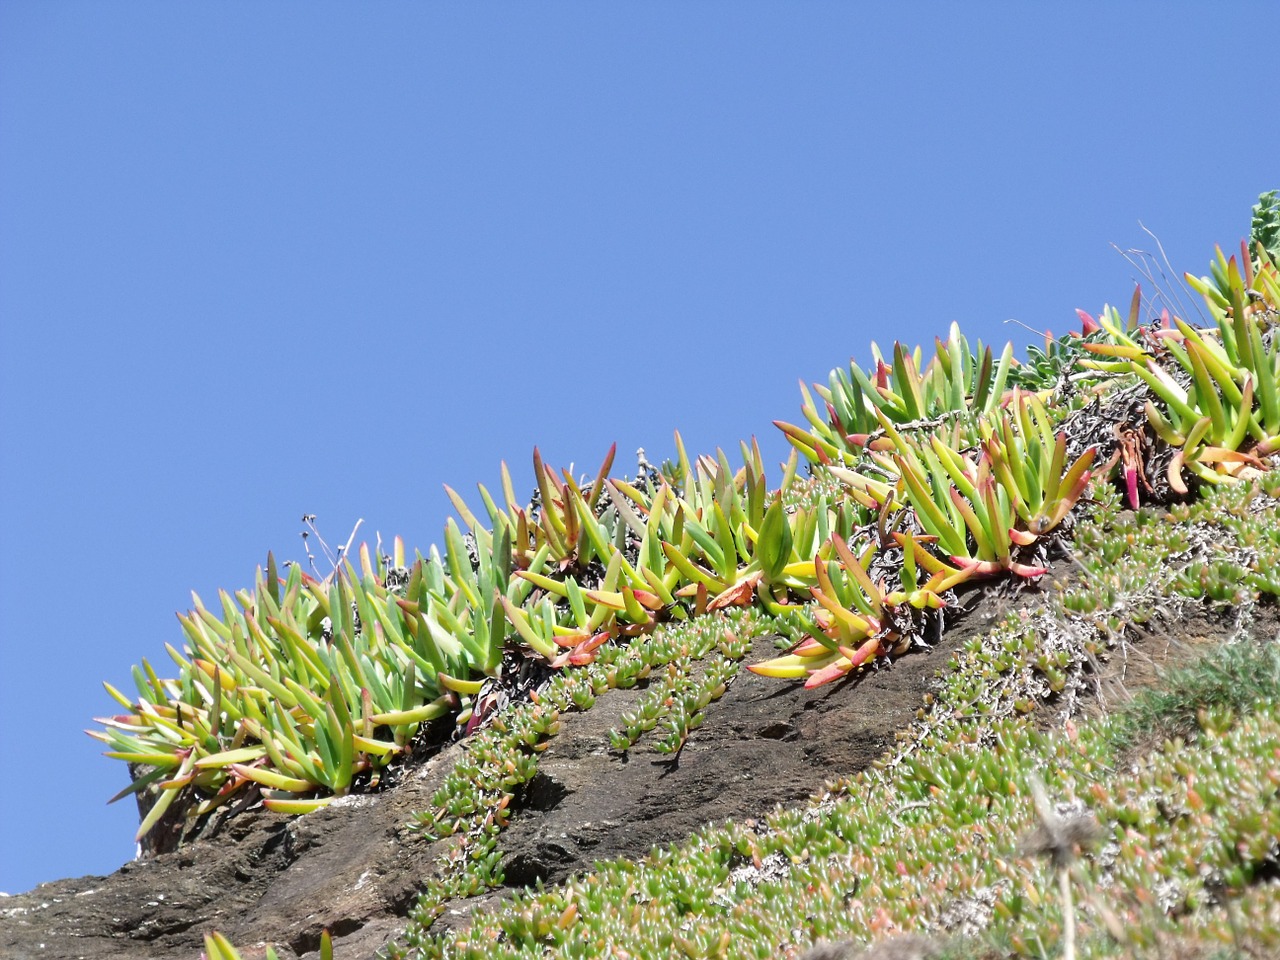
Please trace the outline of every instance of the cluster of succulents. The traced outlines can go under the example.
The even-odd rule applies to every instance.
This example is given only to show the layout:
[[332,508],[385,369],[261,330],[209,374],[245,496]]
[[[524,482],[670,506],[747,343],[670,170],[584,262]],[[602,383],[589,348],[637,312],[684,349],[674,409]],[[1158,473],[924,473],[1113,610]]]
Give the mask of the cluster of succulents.
[[[1071,716],[1097,661],[1189,602],[1232,608],[1241,634],[1259,595],[1280,596],[1280,480],[1265,467],[1280,447],[1279,206],[1273,193],[1256,207],[1253,244],[1187,281],[1204,297],[1210,321],[1202,328],[1165,313],[1143,324],[1138,291],[1126,318],[1110,307],[1020,363],[952,330],[930,359],[901,345],[802,393],[805,427],[778,423],[795,452],[771,488],[757,446],[743,444],[738,468],[722,453],[691,459],[677,436],[675,461],[630,480],[610,476],[615,451],[587,481],[548,467],[534,451],[537,488],[529,504],[518,502],[504,464],[500,499],[481,487],[478,513],[449,489],[460,520],[447,522],[442,545],[409,560],[399,539],[387,557],[365,547],[322,580],[269,560],[253,587],[180,617],[185,645],[168,649],[178,675],[164,679],[147,661],[134,670],[138,699],[107,688],[124,711],[93,732],[135,775],[124,792],[149,796],[140,837],[174,809],[194,817],[255,794],[279,812],[306,812],[352,790],[373,789],[437,719],[467,730],[462,759],[418,820],[423,835],[447,842],[402,945],[416,957],[563,955],[771,956],[838,936],[876,937],[898,929],[980,934],[1012,956],[1042,955],[1074,925],[1021,840],[1033,825],[1030,770],[1046,771],[1047,791],[1097,818],[1103,834],[1069,875],[1083,891],[1084,941],[1097,956],[1144,950],[1197,925],[1196,935],[1225,941],[1245,935],[1273,950],[1280,916],[1257,882],[1277,868],[1280,669],[1272,647],[1231,646],[1112,716],[1047,735],[1020,719],[1052,702]],[[777,636],[784,653],[749,670],[818,687],[910,647],[973,580],[1041,576],[1051,546],[1086,574],[964,644],[896,749],[870,770],[839,782],[814,806],[778,812],[764,824],[716,826],[640,862],[608,862],[554,890],[525,893],[460,935],[428,931],[445,902],[502,883],[500,833],[565,710],[584,710],[609,689],[649,686],[609,741],[615,749],[675,754],[735,676],[752,638]],[[502,675],[514,646],[540,659],[554,675],[535,697],[497,715],[486,713],[485,684]],[[1137,737],[1168,737],[1142,766],[1116,762]],[[210,935],[209,958],[237,956],[226,939]]]
[[[685,652],[665,664],[633,709],[621,714],[621,728],[610,732],[610,745],[614,750],[627,751],[645,734],[657,728],[663,732],[663,737],[655,743],[654,749],[663,754],[679,753],[691,731],[702,725],[709,704],[723,696],[738,671],[738,662],[746,651],[742,642],[729,631],[718,647],[722,655],[713,658],[694,676],[694,655]],[[645,665],[646,674],[650,671],[650,664]],[[705,657],[705,651],[694,652]]]
[[[107,754],[142,772],[120,796],[156,786],[159,795],[138,831],[144,836],[178,796],[187,795],[193,816],[210,812],[254,786],[262,789],[266,805],[286,813],[306,812],[377,778],[389,762],[406,751],[420,725],[451,710],[453,690],[468,689],[465,644],[422,615],[418,599],[428,594],[423,561],[405,572],[402,543],[396,541],[394,556],[372,559],[367,548],[360,550],[361,575],[351,566],[322,583],[295,566],[281,579],[271,557],[253,591],[221,596],[221,618],[196,599],[195,610],[179,617],[187,642],[182,650],[167,646],[180,674],[176,679],[162,679],[146,660],[133,670],[139,697],[133,702],[108,684],[108,692],[129,712],[102,720],[105,729],[90,733],[113,748]],[[320,791],[325,796],[297,799]]]
[[[1134,711],[1122,712],[1104,724],[1045,739],[1017,719],[1049,701],[1065,704],[1091,667],[1135,627],[1176,613],[1183,597],[1230,602],[1240,624],[1259,594],[1278,595],[1277,478],[1267,473],[1157,515],[1144,511],[1121,516],[1121,492],[1130,493],[1122,447],[1088,492],[1092,516],[1073,530],[1072,557],[1090,576],[1057,594],[1047,612],[1019,616],[967,645],[915,730],[903,734],[907,747],[872,771],[839,784],[827,801],[853,820],[841,831],[811,811],[781,811],[764,830],[726,824],[637,863],[611,862],[553,891],[531,892],[461,936],[427,933],[433,910],[423,908],[404,940],[414,956],[596,955],[607,946],[617,955],[774,956],[791,944],[848,934],[872,938],[897,929],[938,929],[976,912],[986,937],[1014,955],[1039,955],[1065,932],[1062,908],[1046,891],[1033,865],[1014,863],[1029,787],[1021,771],[1047,768],[1081,780],[1052,780],[1055,792],[1099,802],[1099,772],[1115,767],[1105,751],[1120,748],[1132,734]],[[1125,857],[1145,869],[1167,848],[1187,851],[1183,859],[1159,857],[1154,875],[1120,878],[1106,871],[1113,844],[1104,842],[1084,876],[1093,889],[1104,882],[1127,892],[1118,912],[1087,892],[1085,942],[1099,955],[1163,944],[1171,937],[1252,938],[1266,949],[1275,947],[1276,911],[1256,883],[1274,864],[1274,828],[1264,802],[1275,779],[1264,734],[1259,750],[1242,751],[1259,788],[1231,814],[1242,824],[1236,849],[1256,849],[1257,856],[1205,875],[1194,859],[1209,834],[1191,836],[1157,803],[1139,815],[1150,835]],[[1231,703],[1192,722],[1196,730],[1228,731],[1239,719],[1256,740],[1259,705],[1274,700],[1279,674],[1255,663],[1244,675],[1228,651],[1211,662]],[[850,466],[821,463],[808,478],[794,478],[779,498],[790,514],[829,502],[850,487],[833,472]],[[680,626],[664,625],[627,653],[651,666],[678,663],[687,626],[707,629],[707,617]],[[728,893],[734,875],[780,858],[789,877],[735,903]],[[794,642],[821,607],[816,598],[796,612],[775,598],[768,625]],[[1170,912],[1146,891],[1184,890],[1197,884],[1211,892]],[[884,838],[908,820],[903,811],[938,807],[945,822],[923,822],[893,842]],[[1089,344],[1115,338],[1100,324],[1061,348],[1086,360]],[[635,728],[613,732],[617,748],[631,746],[647,724],[638,707]],[[880,856],[855,860],[843,844],[864,839]],[[1231,779],[1214,775],[1214,804],[1231,795]],[[1104,796],[1132,797],[1135,789],[1113,777]],[[1125,374],[1080,371],[1092,386]],[[915,800],[897,796],[904,781],[925,789]],[[1184,774],[1197,769],[1183,751],[1171,763]],[[1226,911],[1193,912],[1193,906],[1225,902]],[[1107,807],[1098,816],[1104,825],[1124,823]],[[1218,752],[1211,744],[1193,763],[1211,763]],[[909,877],[929,877],[931,883],[906,890]],[[724,632],[735,645],[751,629]],[[1009,853],[992,859],[992,842]],[[1019,746],[1031,734],[1032,750]]]
[[[1108,655],[1130,631],[1178,617],[1178,565],[1210,565],[1207,587],[1222,581],[1212,562],[1218,555],[1248,555],[1247,609],[1267,590],[1263,575],[1279,558],[1280,502],[1255,484],[1220,489],[1172,514],[1122,512],[1122,496],[1095,484],[1096,508],[1075,532],[1075,558],[1088,575],[1016,612],[961,650],[899,748],[871,769],[838,781],[810,805],[778,810],[762,822],[712,825],[639,861],[610,860],[553,888],[527,891],[473,919],[470,930],[433,934],[426,903],[393,954],[416,958],[645,956],[766,957],[796,955],[815,940],[876,939],[905,931],[926,934],[954,957],[1048,956],[1066,935],[1068,915],[1052,881],[1053,859],[1040,860],[1033,778],[1039,770],[1054,810],[1087,826],[1088,847],[1061,870],[1078,897],[1077,932],[1081,956],[1143,956],[1177,941],[1252,944],[1265,955],[1279,947],[1276,900],[1265,886],[1280,857],[1276,757],[1280,755],[1280,657],[1268,637],[1244,640],[1206,654],[1103,718],[1064,723],[1051,732],[1022,718],[1024,711],[1062,701],[1048,675]],[[654,634],[665,658],[714,655],[715,620],[708,617]],[[1045,660],[1063,631],[1071,633],[1070,663]],[[1154,738],[1158,747],[1138,764],[1130,753],[1135,740]],[[733,624],[733,638],[770,628],[767,622]]]
[[[1263,460],[1280,447],[1280,393],[1277,389],[1277,350],[1271,330],[1280,302],[1280,275],[1265,248],[1259,245],[1255,261],[1244,250],[1240,261],[1225,258],[1219,249],[1210,278],[1187,277],[1189,284],[1202,294],[1215,324],[1203,330],[1165,312],[1158,325],[1139,327],[1132,321],[1122,329],[1115,312],[1096,321],[1108,333],[1107,341],[1089,344],[1084,349],[1104,358],[1084,362],[1094,369],[1137,376],[1149,386],[1151,397],[1144,405],[1146,423],[1174,452],[1167,469],[1168,485],[1179,494],[1187,494],[1186,475],[1208,484],[1223,483],[1243,471],[1263,469]],[[1137,477],[1131,474],[1128,479],[1131,501],[1137,502]]]
[[[1141,325],[1137,294],[1126,322],[1112,309],[1085,319],[1082,336],[1051,342],[1026,366],[979,343],[974,351],[955,326],[930,359],[897,343],[866,372],[854,364],[817,388],[825,416],[804,388],[805,428],[778,423],[795,450],[776,488],[769,485],[758,446],[743,444],[736,469],[723,452],[690,460],[677,434],[675,461],[631,481],[611,476],[613,449],[589,482],[552,469],[533,452],[537,488],[531,503],[519,503],[504,465],[501,499],[482,488],[479,514],[449,489],[461,521],[448,520],[443,544],[409,560],[399,539],[388,557],[360,548],[358,566],[345,558],[322,580],[293,565],[283,578],[270,557],[253,590],[221,595],[218,613],[200,603],[181,619],[186,643],[169,649],[178,675],[164,679],[146,660],[134,671],[137,699],[107,687],[123,710],[92,733],[135,773],[121,796],[141,792],[149,799],[141,837],[181,798],[178,810],[197,817],[257,790],[276,811],[305,812],[349,791],[375,787],[386,768],[407,753],[426,722],[449,715],[474,730],[484,681],[502,674],[504,650],[520,645],[556,669],[578,668],[667,624],[746,606],[775,618],[789,649],[752,671],[819,686],[914,645],[960,585],[977,578],[1039,576],[1045,554],[1096,473],[1120,479],[1135,507],[1152,482],[1140,448],[1158,443],[1167,453],[1167,486],[1177,494],[1254,475],[1280,445],[1279,349],[1271,326],[1280,314],[1280,275],[1262,238],[1238,259],[1218,256],[1210,278],[1188,279],[1204,296],[1214,323],[1203,329],[1166,314],[1155,324]],[[1117,423],[1109,448],[1073,433],[1082,382],[1095,402],[1126,385],[1146,386],[1142,422]],[[706,706],[697,699],[671,723],[673,750]],[[798,472],[798,454],[810,462],[808,478]],[[594,694],[578,691],[579,707]]]
[[804,417],[812,428],[808,430],[779,420],[774,423],[811,462],[857,461],[872,434],[881,430],[881,417],[899,425],[923,422],[955,422],[971,433],[974,417],[993,414],[1003,398],[1005,385],[1014,365],[1012,344],[1008,343],[997,361],[990,347],[978,342],[975,355],[956,324],[952,324],[947,341],[935,340],[936,356],[924,366],[920,348],[910,351],[900,343],[894,343],[892,364],[886,362],[878,346],[872,343],[873,368],[865,372],[852,360],[847,371],[837,368],[831,372],[827,386],[813,385],[816,392],[824,402],[826,417],[821,415],[806,385],[801,381]]

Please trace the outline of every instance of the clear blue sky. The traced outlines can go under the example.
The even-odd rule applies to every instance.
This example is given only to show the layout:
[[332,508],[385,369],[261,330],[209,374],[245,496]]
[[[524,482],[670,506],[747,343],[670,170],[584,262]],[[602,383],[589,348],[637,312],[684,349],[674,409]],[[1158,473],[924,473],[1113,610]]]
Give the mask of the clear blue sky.
[[1076,309],[1129,300],[1133,270],[1109,245],[1151,246],[1138,221],[1158,233],[1177,267],[1204,273],[1214,243],[1237,243],[1258,192],[1280,185],[1280,148],[1256,37],[1273,4],[669,4],[106,4],[8,0],[0,5],[0,397],[3,506],[0,553],[0,890],[15,892],[60,876],[110,872],[132,855],[132,801],[105,807],[126,772],[81,731],[113,707],[100,681],[131,689],[130,666],[145,656],[162,665],[190,596],[248,585],[267,552],[300,557],[300,515],[313,512],[330,540],[344,540],[355,521],[423,548],[436,539],[449,509],[441,485],[493,484],[505,458],[526,490],[535,443],[553,464],[593,468],[615,440],[624,471],[642,444],[655,460],[670,454],[676,427],[696,453],[758,434],[774,461],[786,452],[770,421],[799,418],[797,378],[818,379],[876,341],[930,342],[956,319],[971,337],[1030,342],[1007,318],[1064,333]]

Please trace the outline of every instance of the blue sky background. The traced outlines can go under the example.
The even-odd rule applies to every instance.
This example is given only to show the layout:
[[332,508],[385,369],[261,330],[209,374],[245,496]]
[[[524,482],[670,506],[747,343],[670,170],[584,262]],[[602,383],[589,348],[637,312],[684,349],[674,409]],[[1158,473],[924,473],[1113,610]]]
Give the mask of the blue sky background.
[[527,490],[534,444],[555,465],[594,468],[614,440],[625,472],[640,445],[657,461],[670,454],[676,427],[696,453],[758,435],[772,462],[787,450],[770,421],[799,418],[796,379],[817,380],[876,341],[930,342],[956,319],[970,337],[1027,344],[1032,336],[1006,319],[1065,333],[1076,309],[1128,302],[1134,270],[1109,246],[1152,247],[1138,220],[1158,234],[1177,268],[1205,272],[1214,243],[1237,243],[1259,191],[1280,186],[1280,143],[1260,86],[1255,33],[1271,4],[881,4],[414,5],[4,2],[0,5],[0,532],[0,889],[14,893],[59,876],[109,872],[132,856],[133,804],[103,805],[127,778],[81,730],[112,709],[101,680],[132,690],[129,668],[144,656],[161,666],[190,593],[247,586],[266,554],[301,557],[301,514],[314,513],[330,541],[344,541],[354,523],[423,548],[437,539],[449,508],[441,486],[495,485],[504,458]]

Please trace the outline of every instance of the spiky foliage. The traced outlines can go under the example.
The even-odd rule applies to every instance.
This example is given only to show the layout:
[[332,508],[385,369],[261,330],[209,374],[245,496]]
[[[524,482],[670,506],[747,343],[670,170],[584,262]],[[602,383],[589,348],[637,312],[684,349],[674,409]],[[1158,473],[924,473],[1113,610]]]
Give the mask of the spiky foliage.
[[[1121,331],[1115,317],[1100,320],[1111,340],[1088,345],[1087,350],[1110,359],[1086,361],[1086,366],[1116,374],[1133,374],[1146,383],[1152,395],[1145,405],[1146,421],[1161,440],[1175,451],[1168,465],[1167,480],[1175,492],[1187,494],[1187,475],[1207,484],[1229,482],[1245,469],[1264,469],[1261,459],[1280,449],[1280,353],[1272,327],[1280,311],[1280,273],[1264,247],[1259,246],[1256,261],[1243,248],[1241,259],[1225,257],[1219,249],[1210,277],[1186,276],[1187,283],[1202,294],[1215,326],[1199,330],[1181,318],[1164,315],[1159,326],[1138,328],[1131,322],[1137,311],[1136,295],[1129,325]],[[1136,484],[1130,483],[1131,499],[1136,500]]]
[[[299,813],[376,782],[380,771],[404,753],[424,722],[449,713],[476,727],[473,701],[486,679],[501,675],[505,649],[517,645],[556,669],[583,666],[668,624],[748,606],[775,618],[791,649],[752,670],[813,685],[832,682],[875,660],[910,649],[957,588],[978,577],[1034,578],[1097,467],[1121,472],[1136,507],[1138,466],[1123,450],[1101,465],[1096,445],[1068,435],[1074,400],[1055,406],[1080,371],[1096,399],[1124,384],[1146,384],[1145,424],[1125,423],[1127,430],[1147,429],[1170,450],[1168,480],[1176,493],[1245,476],[1280,446],[1280,351],[1270,326],[1280,309],[1280,279],[1263,244],[1254,258],[1217,258],[1213,280],[1191,281],[1205,296],[1215,324],[1204,330],[1167,315],[1157,327],[1140,324],[1141,291],[1136,292],[1126,320],[1109,307],[1096,319],[1084,313],[1082,336],[1041,354],[1043,369],[1020,370],[1008,345],[998,357],[980,342],[974,351],[955,326],[925,365],[922,351],[897,344],[869,370],[835,371],[819,393],[825,417],[804,389],[806,429],[778,424],[795,449],[777,487],[769,486],[758,446],[742,444],[737,468],[724,453],[690,459],[677,435],[675,461],[634,481],[611,477],[614,449],[589,481],[550,468],[534,450],[535,498],[521,506],[504,465],[501,504],[482,487],[480,513],[449,489],[461,520],[446,523],[443,546],[407,562],[399,540],[390,558],[361,551],[359,571],[345,560],[323,581],[294,568],[281,579],[271,559],[252,592],[222,596],[219,615],[200,604],[181,619],[187,643],[171,651],[179,676],[163,680],[146,662],[136,671],[137,701],[108,688],[127,713],[105,719],[97,735],[137,772],[126,793],[145,791],[151,800],[142,835],[181,797],[186,812],[199,815],[255,789],[276,809]],[[798,453],[810,461],[810,478],[797,475]]]
[[294,565],[282,580],[271,557],[253,592],[222,593],[220,618],[195,597],[195,609],[179,618],[187,641],[182,650],[167,648],[179,671],[176,679],[162,679],[146,660],[133,673],[140,698],[133,702],[108,684],[106,689],[129,712],[100,720],[106,729],[90,733],[113,748],[107,754],[142,771],[120,796],[148,789],[155,798],[138,832],[143,837],[180,795],[193,804],[193,816],[210,812],[250,788],[262,787],[268,805],[285,812],[305,812],[349,791],[357,781],[377,780],[378,771],[404,752],[422,724],[454,709],[457,695],[476,692],[470,666],[487,658],[475,635],[450,614],[450,601],[460,590],[438,555],[405,568],[403,544],[396,540],[394,556],[373,561],[367,548],[360,550],[360,573],[349,562],[320,582]]
[[[1095,484],[1096,509],[1076,530],[1076,559],[1087,575],[1034,608],[1018,610],[959,649],[912,728],[880,764],[827,787],[820,798],[749,824],[715,824],[637,860],[607,860],[557,886],[519,892],[493,909],[473,913],[469,929],[437,932],[428,923],[442,909],[441,890],[431,887],[395,955],[435,958],[595,957],[605,943],[618,956],[796,957],[815,940],[873,941],[905,930],[929,932],[946,957],[1049,956],[1066,936],[1067,913],[1052,892],[1050,868],[1069,866],[1077,903],[1080,954],[1097,957],[1180,955],[1167,949],[1173,939],[1257,947],[1249,956],[1273,955],[1280,917],[1272,884],[1278,816],[1275,763],[1280,734],[1275,705],[1280,676],[1269,636],[1241,637],[1232,647],[1209,647],[1193,667],[1178,671],[1107,719],[1027,723],[1021,714],[1061,710],[1098,660],[1128,658],[1127,641],[1203,605],[1250,610],[1260,595],[1276,596],[1280,517],[1277,502],[1258,488],[1222,488],[1163,517],[1150,511],[1122,514],[1117,491]],[[625,653],[626,660],[654,659],[650,692],[626,720],[626,747],[663,731],[656,707],[687,690],[667,677],[693,673],[683,661],[716,656],[718,625],[708,617],[664,629]],[[567,687],[604,679],[602,663],[555,681],[548,700],[566,704]],[[1045,818],[1073,826],[1059,832],[1082,848],[1061,854],[1041,836]],[[1127,753],[1135,737],[1153,734],[1161,741],[1142,759]],[[1037,770],[1052,808],[1047,818],[1032,801]],[[539,704],[517,709],[508,725],[522,731]],[[495,771],[504,761],[495,737],[482,752]],[[736,639],[772,625],[736,622],[730,633]],[[1190,573],[1196,576],[1196,599],[1180,600]],[[476,891],[456,878],[450,887],[460,895]]]
[[878,346],[872,344],[873,368],[865,372],[852,360],[847,371],[837,368],[831,372],[827,386],[813,385],[826,409],[820,413],[805,383],[800,384],[804,402],[802,410],[811,430],[775,420],[791,444],[812,463],[838,463],[856,459],[872,433],[879,430],[882,419],[898,425],[934,421],[954,421],[962,431],[969,427],[973,417],[992,412],[1001,400],[1013,362],[1012,344],[1007,344],[998,359],[979,341],[974,353],[954,322],[947,340],[935,339],[935,355],[922,367],[922,350],[894,343],[891,363],[886,362]]
[[[1252,515],[1245,500],[1175,508],[1172,519],[1227,522],[1239,548],[1226,557],[1214,551],[1225,543],[1202,535],[1189,551],[1177,527],[1138,513],[1123,529],[1114,490],[1094,485],[1094,516],[1077,537],[1089,583],[1058,598],[1047,615],[1013,617],[995,633],[967,644],[936,710],[925,713],[908,749],[877,770],[855,778],[814,809],[778,812],[765,829],[710,828],[680,847],[655,851],[644,863],[611,862],[554,890],[526,893],[496,915],[479,918],[467,934],[432,938],[412,926],[407,940],[418,956],[590,955],[605,943],[621,955],[772,956],[805,939],[852,932],[861,937],[938,922],[947,901],[991,896],[990,935],[1002,955],[1036,956],[1075,925],[1040,891],[1033,872],[1010,858],[1031,848],[1014,832],[1032,787],[1020,770],[1049,769],[1054,794],[1091,799],[1122,860],[1080,868],[1137,895],[1093,910],[1087,945],[1100,956],[1157,945],[1172,927],[1152,908],[1150,871],[1182,897],[1178,909],[1191,912],[1226,891],[1239,897],[1274,862],[1274,725],[1265,691],[1242,722],[1220,709],[1200,715],[1204,749],[1169,744],[1150,770],[1108,776],[1125,723],[1045,737],[1017,719],[1048,699],[1078,696],[1088,664],[1185,590],[1237,604],[1276,590],[1273,522]],[[793,513],[850,499],[863,511],[852,535],[814,543],[812,575],[793,565],[786,595],[773,594],[777,626],[807,632],[787,656],[754,669],[818,682],[844,675],[895,642],[887,623],[911,630],[896,614],[933,608],[927,600],[975,575],[1019,574],[1014,557],[1062,525],[1094,466],[1062,418],[1079,404],[1053,409],[1041,401],[1067,378],[1091,383],[1091,398],[1137,384],[1130,366],[1162,338],[1138,323],[1138,294],[1126,322],[1109,307],[1098,322],[1087,316],[1083,337],[1064,340],[1056,366],[1038,384],[1010,377],[1024,392],[1008,394],[964,433],[950,421],[900,424],[883,411],[839,458],[829,435],[782,428],[815,467],[810,481],[792,483],[779,499]],[[627,749],[659,723],[659,706],[693,694],[664,679],[615,732],[615,748]],[[1255,919],[1243,931],[1274,947],[1275,912],[1259,894],[1248,894]],[[1207,921],[1211,937],[1240,936],[1242,931],[1220,916]],[[1204,810],[1229,818],[1228,838],[1218,842]],[[1179,805],[1179,778],[1198,785]],[[1077,365],[1084,352],[1104,359],[1088,370]],[[434,896],[420,916],[427,923],[442,902]],[[941,581],[928,563],[953,564]],[[1223,754],[1247,758],[1223,771]],[[1125,469],[1118,454],[1101,474]],[[962,573],[961,562],[991,564]],[[1055,817],[1039,803],[1041,825]]]

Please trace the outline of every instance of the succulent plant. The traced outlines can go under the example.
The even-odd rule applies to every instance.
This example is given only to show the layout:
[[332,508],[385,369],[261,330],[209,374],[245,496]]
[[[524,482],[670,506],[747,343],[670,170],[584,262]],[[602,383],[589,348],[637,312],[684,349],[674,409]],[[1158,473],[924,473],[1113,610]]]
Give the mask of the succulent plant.
[[1255,250],[1260,247],[1268,255],[1272,262],[1280,260],[1280,191],[1273,190],[1261,194],[1257,204],[1253,207],[1250,237],[1251,245]]
[[855,459],[884,419],[899,425],[952,417],[961,421],[992,411],[1000,402],[1013,365],[1012,344],[1007,345],[997,360],[990,347],[978,342],[975,354],[954,322],[947,340],[935,339],[935,356],[923,368],[921,349],[909,350],[899,343],[893,345],[891,364],[886,362],[876,344],[872,345],[874,367],[868,374],[851,361],[848,370],[832,370],[828,385],[814,388],[825,404],[825,419],[819,412],[807,387],[801,382],[804,415],[811,430],[775,420],[792,445],[814,463],[841,463]]
[[[321,583],[294,565],[282,580],[271,556],[252,593],[221,594],[221,618],[207,609],[196,596],[194,610],[179,617],[187,641],[182,650],[167,646],[179,674],[163,681],[147,661],[133,671],[139,698],[133,702],[108,684],[106,689],[127,712],[100,720],[105,729],[89,733],[112,747],[107,754],[143,771],[119,797],[145,789],[157,794],[138,836],[145,835],[181,793],[194,803],[194,814],[208,813],[254,786],[262,791],[268,805],[289,813],[312,809],[351,789],[355,778],[376,779],[379,770],[404,751],[422,723],[449,712],[468,672],[464,646],[437,626],[434,634],[420,608],[386,588],[393,570],[403,570],[403,544],[396,542],[396,556],[373,563],[366,548],[361,554],[363,577],[348,563]],[[407,593],[414,594],[422,585],[420,560],[408,576]]]
[[[1181,495],[1188,492],[1184,472],[1203,484],[1229,483],[1245,469],[1263,469],[1262,459],[1280,448],[1280,359],[1271,326],[1280,308],[1280,275],[1266,249],[1260,246],[1254,260],[1242,246],[1240,261],[1217,250],[1211,277],[1186,277],[1187,283],[1202,294],[1215,326],[1199,330],[1180,318],[1163,315],[1160,327],[1135,328],[1137,293],[1130,325],[1122,332],[1112,318],[1101,321],[1112,340],[1088,345],[1085,349],[1111,359],[1087,362],[1094,369],[1137,376],[1148,385],[1152,398],[1145,404],[1145,419],[1157,436],[1175,451],[1167,470],[1170,487]],[[1137,491],[1131,483],[1131,500]]]
[[[1255,256],[1217,257],[1210,278],[1188,281],[1204,295],[1215,323],[1202,330],[1176,317],[1142,325],[1140,288],[1125,317],[1109,306],[1097,318],[1082,313],[1082,335],[1049,342],[1023,366],[979,343],[973,350],[954,324],[926,364],[923,351],[895,343],[887,358],[873,346],[874,367],[834,371],[827,385],[802,389],[806,429],[779,422],[793,450],[776,487],[770,487],[757,443],[741,444],[739,467],[723,452],[691,459],[677,433],[675,458],[659,471],[643,465],[636,481],[610,476],[617,449],[611,448],[590,480],[552,469],[534,450],[535,495],[520,505],[504,464],[501,503],[482,487],[479,513],[447,487],[460,519],[447,521],[441,543],[409,561],[398,538],[389,557],[362,546],[356,565],[344,559],[322,580],[293,565],[282,578],[271,556],[251,591],[222,595],[216,612],[199,602],[180,621],[186,643],[169,649],[178,675],[165,679],[145,660],[134,671],[137,699],[107,688],[124,711],[90,732],[133,769],[133,781],[120,795],[145,794],[143,836],[172,809],[199,816],[256,790],[273,810],[304,812],[380,782],[384,769],[406,755],[425,723],[451,715],[472,733],[488,715],[475,703],[486,681],[501,675],[508,648],[520,647],[555,671],[608,669],[564,696],[564,709],[588,703],[607,686],[638,682],[639,661],[620,665],[621,652],[689,626],[747,611],[770,618],[790,649],[750,670],[815,687],[910,648],[947,603],[950,591],[977,577],[1041,575],[1044,540],[1059,535],[1093,477],[1117,467],[1136,506],[1135,467],[1120,453],[1103,465],[1094,446],[1067,439],[1066,419],[1079,405],[1064,384],[1089,382],[1092,396],[1124,383],[1149,390],[1143,425],[1169,451],[1169,485],[1186,494],[1186,478],[1218,485],[1261,471],[1280,446],[1280,351],[1272,325],[1280,312],[1280,277],[1264,241]],[[681,693],[618,733],[619,744],[662,724],[665,749],[677,752],[728,675],[726,665],[705,690]],[[1057,655],[1043,654],[1037,665],[1053,688],[1067,682]],[[496,803],[514,784],[498,776],[488,798]],[[478,864],[495,854],[488,839],[472,851]],[[807,479],[797,473],[801,455],[810,463]]]

